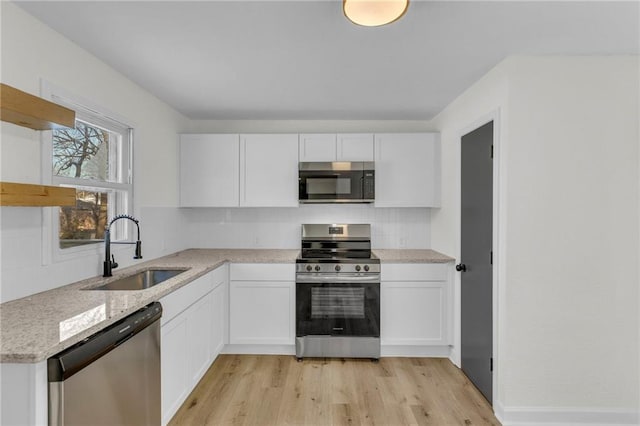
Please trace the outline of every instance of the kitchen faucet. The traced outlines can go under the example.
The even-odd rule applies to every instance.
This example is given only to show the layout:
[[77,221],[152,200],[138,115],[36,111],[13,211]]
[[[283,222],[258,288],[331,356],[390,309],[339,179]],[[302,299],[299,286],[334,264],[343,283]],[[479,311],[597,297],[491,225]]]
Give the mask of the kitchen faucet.
[[136,244],[135,253],[133,259],[142,259],[140,234],[139,221],[132,216],[128,215],[116,215],[109,223],[105,230],[104,236],[105,244],[105,258],[103,270],[103,277],[112,277],[112,269],[117,268],[118,266],[113,255],[111,255],[110,246],[112,244],[110,236],[110,226],[116,221],[120,219],[128,219],[134,222],[137,227],[137,242],[113,242],[113,244]]

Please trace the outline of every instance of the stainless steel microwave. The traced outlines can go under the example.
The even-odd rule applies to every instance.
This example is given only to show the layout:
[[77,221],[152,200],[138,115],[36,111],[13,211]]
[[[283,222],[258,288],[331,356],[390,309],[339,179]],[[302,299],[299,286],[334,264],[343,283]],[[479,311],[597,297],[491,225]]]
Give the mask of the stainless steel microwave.
[[299,162],[299,203],[373,203],[375,198],[375,174],[373,162]]

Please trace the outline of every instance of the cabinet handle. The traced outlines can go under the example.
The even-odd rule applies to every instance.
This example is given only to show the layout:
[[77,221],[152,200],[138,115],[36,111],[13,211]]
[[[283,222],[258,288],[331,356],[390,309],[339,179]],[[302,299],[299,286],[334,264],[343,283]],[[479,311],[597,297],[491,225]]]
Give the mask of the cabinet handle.
[[466,265],[462,263],[455,265],[456,271],[461,272],[465,272],[466,270]]
[[243,180],[242,184],[243,196],[243,205],[246,204],[246,199],[247,199],[246,195],[247,191],[247,163],[246,158],[247,160],[246,151],[246,138],[243,138],[243,142],[241,147],[243,151]]

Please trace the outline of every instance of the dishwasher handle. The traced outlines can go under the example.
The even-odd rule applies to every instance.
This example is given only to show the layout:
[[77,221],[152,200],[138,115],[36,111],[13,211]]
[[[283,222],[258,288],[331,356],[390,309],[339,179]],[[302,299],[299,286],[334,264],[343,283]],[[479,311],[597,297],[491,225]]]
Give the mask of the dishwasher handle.
[[162,305],[158,302],[154,302],[111,325],[78,343],[51,357],[47,360],[48,374],[48,382],[62,382],[98,359],[160,319],[162,312]]

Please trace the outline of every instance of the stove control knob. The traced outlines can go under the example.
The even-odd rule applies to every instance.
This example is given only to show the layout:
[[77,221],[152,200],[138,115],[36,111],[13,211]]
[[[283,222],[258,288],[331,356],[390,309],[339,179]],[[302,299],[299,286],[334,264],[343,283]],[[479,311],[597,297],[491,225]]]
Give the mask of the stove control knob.
[[356,271],[359,272],[361,271],[361,267],[360,265],[356,265],[355,268]]
[[306,270],[310,272],[313,269],[311,265],[307,265],[306,268]]
[[370,266],[366,265],[364,266],[364,270],[368,272],[370,268],[368,267]]
[[336,265],[335,268],[335,269],[338,273],[341,269],[341,266],[340,265]]
[[315,267],[315,271],[320,271],[321,268],[320,265],[316,265]]

